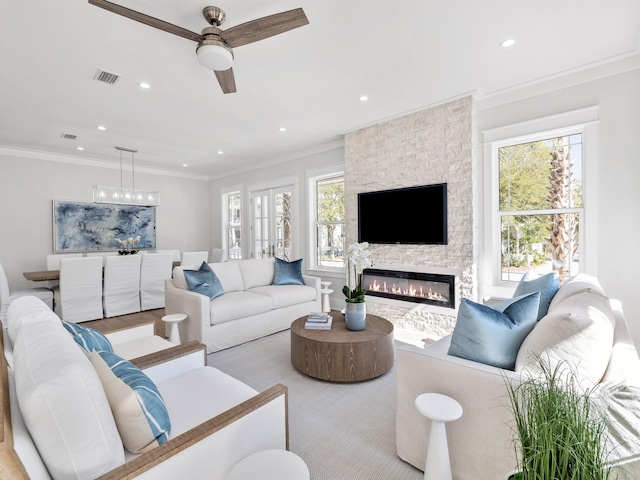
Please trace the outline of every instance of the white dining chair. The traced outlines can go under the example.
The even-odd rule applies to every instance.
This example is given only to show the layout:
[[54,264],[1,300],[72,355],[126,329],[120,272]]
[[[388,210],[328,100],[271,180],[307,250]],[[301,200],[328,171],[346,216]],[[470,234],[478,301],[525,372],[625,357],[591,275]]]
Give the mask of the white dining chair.
[[208,251],[199,251],[195,252],[182,252],[181,266],[185,266],[199,268],[203,261],[208,262]]
[[67,258],[79,258],[83,257],[83,253],[65,253],[61,254],[50,254],[46,256],[47,264],[47,270],[60,270],[60,263],[62,259]]
[[165,280],[171,278],[172,273],[173,257],[172,253],[150,253],[141,257],[140,280],[140,306],[142,311],[161,308],[165,307],[164,286]]
[[160,250],[156,249],[154,253],[171,253],[173,256],[173,262],[181,262],[181,253],[179,249],[170,249]]
[[212,251],[210,259],[210,263],[218,263],[223,262],[227,260],[226,255],[226,249],[216,248],[215,247]]
[[97,257],[101,258],[103,268],[105,266],[106,262],[106,258],[112,256],[118,256],[118,252],[116,251],[108,251],[106,252],[90,252],[86,253],[86,257]]
[[104,314],[107,318],[131,313],[140,312],[140,295],[141,255],[134,254],[135,255],[110,256],[106,257],[104,272],[103,302]]
[[102,257],[84,257],[80,258],[65,258],[60,261],[60,285],[54,288],[54,295],[55,311],[63,320],[76,323],[103,318],[102,299]]
[[0,263],[0,320],[4,326],[6,323],[7,313],[10,303],[16,298],[26,296],[36,296],[46,303],[49,308],[53,309],[53,293],[49,288],[39,287],[29,289],[19,290],[11,292],[4,269]]

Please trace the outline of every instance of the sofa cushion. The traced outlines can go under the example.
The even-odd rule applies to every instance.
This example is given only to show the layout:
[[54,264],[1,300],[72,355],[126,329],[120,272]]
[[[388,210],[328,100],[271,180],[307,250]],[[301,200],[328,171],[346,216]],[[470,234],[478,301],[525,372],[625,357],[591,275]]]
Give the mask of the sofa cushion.
[[8,309],[7,315],[8,331],[9,337],[13,345],[18,333],[23,326],[26,325],[43,321],[50,322],[59,323],[60,319],[41,299],[32,296],[19,297],[12,301]]
[[58,479],[93,479],[123,464],[125,460],[124,449],[108,401],[97,374],[88,358],[61,325],[50,321],[23,326],[17,336],[14,351],[16,394],[25,423],[52,477]]
[[225,292],[240,291],[246,290],[238,263],[239,262],[233,261],[228,262],[221,262],[208,264],[212,269],[220,281]]
[[198,293],[205,295],[211,299],[213,299],[224,294],[223,288],[217,276],[207,264],[204,260],[198,270],[191,270],[187,269],[183,270],[186,282],[189,290]]
[[604,296],[607,296],[596,278],[587,274],[580,273],[572,277],[562,284],[550,304],[549,310],[552,310],[560,303],[571,296],[585,291],[594,292]]
[[272,285],[273,283],[275,272],[275,262],[273,258],[267,258],[265,259],[259,259],[241,260],[237,262],[241,272],[244,283],[245,290],[259,286]]
[[238,319],[268,312],[272,309],[273,303],[269,296],[248,292],[230,292],[211,301],[210,308],[210,321],[211,325],[219,324]]
[[149,450],[168,441],[171,425],[167,409],[163,399],[158,389],[148,376],[135,366],[119,356],[109,352],[99,351],[93,351],[90,358],[100,378],[108,399],[120,434],[125,447],[132,453],[141,453]]
[[559,304],[542,319],[524,341],[517,356],[516,363],[516,371],[525,371],[533,375],[540,374],[538,357],[548,362],[552,370],[563,360],[576,370],[577,375],[588,389],[599,382],[606,370],[612,350],[615,320],[608,298],[598,293],[585,291],[569,297]]
[[273,285],[304,285],[301,269],[302,265],[302,258],[291,262],[275,257],[275,269]]
[[269,296],[272,301],[272,309],[281,308],[306,302],[316,300],[316,290],[312,287],[305,285],[271,285],[269,286],[256,287],[249,290],[249,292]]
[[84,327],[74,323],[62,321],[62,324],[67,331],[72,335],[73,340],[77,343],[86,351],[90,353],[94,350],[103,350],[113,352],[113,349],[111,343],[103,333],[95,329]]
[[559,278],[556,272],[540,275],[529,269],[524,275],[516,288],[513,296],[516,297],[539,291],[541,295],[540,296],[539,312],[537,317],[539,321],[547,313],[551,301],[558,290],[559,286]]
[[517,354],[521,344],[537,322],[537,318],[540,293],[536,292],[489,306],[476,303],[463,298],[460,305],[456,324],[454,328],[448,353],[451,355],[502,368],[513,370],[515,366]]

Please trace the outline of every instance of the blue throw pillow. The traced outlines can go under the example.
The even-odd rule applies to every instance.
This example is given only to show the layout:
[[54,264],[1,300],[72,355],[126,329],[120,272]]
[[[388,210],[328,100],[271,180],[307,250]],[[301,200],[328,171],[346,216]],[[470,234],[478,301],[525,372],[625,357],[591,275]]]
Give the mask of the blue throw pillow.
[[559,277],[556,271],[541,276],[530,270],[523,276],[516,289],[513,296],[514,298],[520,296],[535,292],[540,292],[540,302],[537,320],[539,320],[547,314],[551,302],[559,288]]
[[133,453],[141,453],[149,450],[168,441],[171,428],[171,423],[166,405],[157,387],[149,377],[134,365],[113,353],[94,351],[91,356],[91,360],[103,386],[124,446]]
[[99,350],[113,352],[113,349],[111,344],[107,337],[101,332],[97,330],[81,326],[71,322],[62,321],[62,323],[65,328],[72,336],[75,342],[77,343],[89,353],[95,350]]
[[198,293],[205,295],[212,300],[215,298],[224,294],[224,290],[220,281],[207,263],[203,261],[199,270],[185,270],[183,271],[189,290]]
[[531,294],[511,299],[501,303],[488,306],[476,303],[466,299],[462,299],[452,337],[448,354],[485,364],[507,369],[514,370],[517,355],[523,341],[537,323],[537,318],[540,295],[539,291]]
[[275,273],[273,285],[304,285],[304,282],[301,271],[302,263],[302,259],[300,259],[290,262],[275,257]]

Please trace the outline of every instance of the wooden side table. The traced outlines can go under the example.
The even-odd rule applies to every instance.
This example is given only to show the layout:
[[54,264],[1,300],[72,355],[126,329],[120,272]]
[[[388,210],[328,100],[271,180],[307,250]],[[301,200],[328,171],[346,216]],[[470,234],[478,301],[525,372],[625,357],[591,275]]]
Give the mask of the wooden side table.
[[177,345],[181,344],[181,341],[178,324],[187,318],[187,315],[183,313],[177,313],[175,314],[166,315],[161,318],[167,325],[170,325],[170,332],[169,341],[174,344]]
[[307,330],[304,326],[307,317],[302,317],[294,321],[291,326],[291,358],[293,367],[305,374],[318,379],[335,382],[358,382],[372,379],[386,373],[394,364],[393,324],[385,319],[375,315],[366,315],[366,329],[359,331],[346,330],[344,315],[338,312],[330,312],[333,318],[331,330]]

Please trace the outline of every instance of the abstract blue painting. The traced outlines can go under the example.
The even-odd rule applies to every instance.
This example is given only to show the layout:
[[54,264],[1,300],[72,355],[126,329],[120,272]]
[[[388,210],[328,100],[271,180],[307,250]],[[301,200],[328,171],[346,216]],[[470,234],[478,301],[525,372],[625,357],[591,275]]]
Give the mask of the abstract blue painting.
[[146,206],[104,204],[81,202],[53,201],[53,224],[54,252],[77,252],[120,249],[118,239],[124,240],[141,236],[137,248],[156,248],[156,207]]

